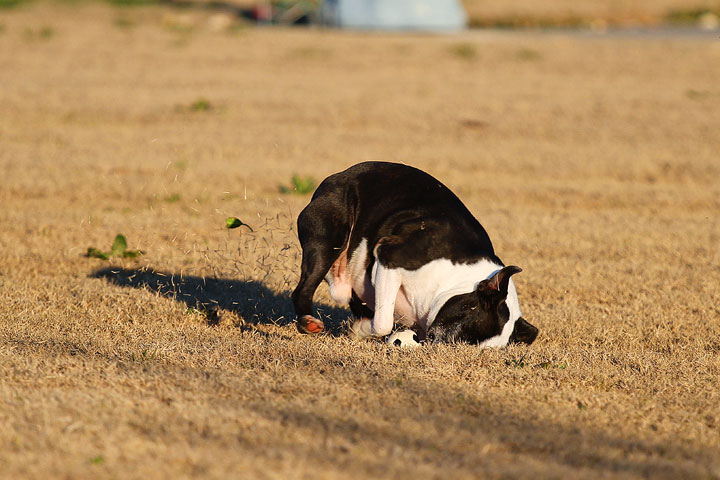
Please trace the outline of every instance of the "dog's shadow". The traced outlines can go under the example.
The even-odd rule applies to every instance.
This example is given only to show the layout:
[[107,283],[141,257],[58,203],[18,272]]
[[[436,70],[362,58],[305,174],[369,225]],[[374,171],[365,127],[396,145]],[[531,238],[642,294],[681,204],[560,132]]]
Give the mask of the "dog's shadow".
[[[284,326],[293,323],[295,318],[290,292],[277,293],[256,280],[240,280],[193,276],[157,271],[148,268],[130,269],[115,267],[107,267],[96,271],[90,276],[103,279],[118,286],[149,290],[165,297],[174,299],[203,314],[211,327],[220,323],[220,312],[223,310],[237,313],[243,320],[237,326],[258,325],[273,325]],[[316,303],[316,315],[324,321],[327,333],[337,336],[346,333],[346,321],[349,317],[349,311],[342,308]]]

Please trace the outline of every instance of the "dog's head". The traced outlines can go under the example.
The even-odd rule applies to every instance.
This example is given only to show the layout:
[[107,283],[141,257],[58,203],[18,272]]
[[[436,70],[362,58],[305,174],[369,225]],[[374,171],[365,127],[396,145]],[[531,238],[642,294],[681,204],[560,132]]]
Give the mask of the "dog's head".
[[[439,311],[427,334],[429,341],[447,343],[461,342],[475,344],[479,344],[489,339],[500,336],[506,324],[513,319],[509,318],[511,313],[506,302],[508,295],[509,282],[512,275],[522,270],[516,266],[506,266],[487,279],[480,282],[476,290],[472,292],[451,297]],[[535,339],[539,330],[521,317],[515,319],[512,332],[507,343],[522,343],[531,344]]]

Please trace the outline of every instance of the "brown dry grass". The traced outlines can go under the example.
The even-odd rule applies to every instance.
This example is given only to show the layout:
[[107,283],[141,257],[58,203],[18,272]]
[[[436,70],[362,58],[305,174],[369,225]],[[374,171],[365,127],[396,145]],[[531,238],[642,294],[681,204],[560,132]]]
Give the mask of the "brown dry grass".
[[[0,219],[0,478],[238,477],[243,478],[598,478],[720,478],[720,256],[719,252],[720,44],[713,38],[586,38],[578,36],[482,33],[453,36],[365,35],[314,31],[245,30],[232,34],[174,31],[163,26],[161,10],[66,9],[42,6],[2,13],[0,40]],[[441,346],[406,352],[341,336],[303,337],[294,331],[288,294],[298,276],[298,247],[292,222],[309,198],[277,193],[293,172],[318,178],[366,159],[402,160],[430,171],[456,191],[486,226],[502,259],[525,268],[517,280],[524,313],[542,332],[535,345],[488,352],[469,346]],[[106,249],[119,231],[147,254],[138,261],[84,259],[88,245]],[[339,330],[349,314],[332,306],[324,288],[317,301]],[[256,229],[224,230],[224,218],[237,215]],[[201,97],[215,107],[205,112],[187,108]]]
[[579,0],[557,0],[542,2],[534,0],[464,0],[463,3],[472,23],[476,25],[508,24],[515,25],[540,25],[549,24],[564,25],[589,24],[599,26],[604,24],[621,25],[641,25],[664,23],[672,13],[706,9],[720,9],[720,3],[716,0],[654,0],[644,1],[622,0],[589,1]]

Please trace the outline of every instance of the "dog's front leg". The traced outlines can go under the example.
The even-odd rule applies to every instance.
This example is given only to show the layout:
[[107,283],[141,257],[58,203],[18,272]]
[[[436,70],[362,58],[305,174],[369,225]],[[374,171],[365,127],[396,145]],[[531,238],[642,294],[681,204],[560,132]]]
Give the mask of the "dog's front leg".
[[396,298],[402,282],[402,278],[399,271],[385,267],[377,261],[373,269],[372,280],[375,291],[375,303],[374,316],[372,320],[363,318],[355,322],[353,326],[353,332],[360,337],[377,336],[384,336],[391,333],[394,322],[394,314]]

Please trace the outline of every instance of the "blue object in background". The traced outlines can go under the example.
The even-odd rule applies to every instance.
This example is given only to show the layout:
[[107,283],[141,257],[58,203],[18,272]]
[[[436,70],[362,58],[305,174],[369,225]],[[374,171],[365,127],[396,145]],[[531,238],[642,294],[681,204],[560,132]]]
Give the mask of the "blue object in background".
[[467,23],[467,16],[459,0],[325,0],[321,10],[322,22],[327,25],[343,28],[374,30],[412,30],[435,31],[456,31],[464,29]]

